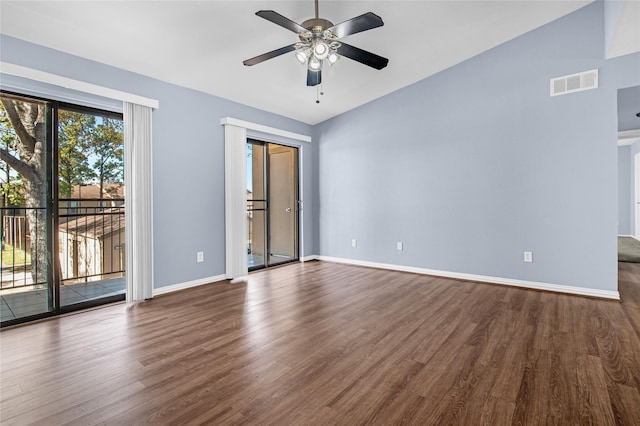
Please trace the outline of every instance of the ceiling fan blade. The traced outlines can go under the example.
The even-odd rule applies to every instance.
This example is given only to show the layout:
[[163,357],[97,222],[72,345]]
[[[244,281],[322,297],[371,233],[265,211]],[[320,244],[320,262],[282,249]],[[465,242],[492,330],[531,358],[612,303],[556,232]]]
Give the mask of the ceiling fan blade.
[[380,70],[386,67],[388,63],[388,59],[364,50],[355,47],[344,43],[340,42],[341,44],[337,51],[339,55],[344,56],[351,59],[376,69]]
[[333,34],[338,38],[341,38],[353,34],[379,27],[384,25],[382,19],[377,15],[371,12],[369,12],[338,24],[328,29]]
[[252,66],[262,62],[276,57],[294,50],[296,49],[295,44],[286,46],[263,54],[243,61],[244,66]]
[[320,70],[316,71],[308,70],[307,75],[307,86],[315,86],[319,84],[321,84],[321,72]]
[[272,10],[261,10],[257,12],[256,11],[256,15],[298,34],[307,32],[308,30],[303,27],[295,22],[287,18]]

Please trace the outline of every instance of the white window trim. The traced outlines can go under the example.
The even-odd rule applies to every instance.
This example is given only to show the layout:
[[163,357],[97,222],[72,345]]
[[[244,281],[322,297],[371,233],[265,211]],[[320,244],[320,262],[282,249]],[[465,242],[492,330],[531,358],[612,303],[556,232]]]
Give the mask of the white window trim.
[[40,82],[49,84],[94,95],[145,106],[155,109],[159,109],[159,101],[130,93],[109,88],[42,71],[18,65],[0,61],[0,73],[29,79]]
[[269,134],[309,143],[312,141],[311,136],[300,134],[263,125],[229,117],[222,117],[220,123],[223,125],[231,125],[237,127]]

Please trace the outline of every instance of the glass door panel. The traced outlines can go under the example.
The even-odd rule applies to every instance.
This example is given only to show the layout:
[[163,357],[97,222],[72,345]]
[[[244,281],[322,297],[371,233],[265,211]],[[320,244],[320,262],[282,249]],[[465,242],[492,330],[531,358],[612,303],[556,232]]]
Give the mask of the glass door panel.
[[55,295],[48,256],[51,240],[50,212],[46,206],[50,204],[50,163],[47,159],[51,146],[51,107],[48,103],[2,94],[0,100],[0,182],[1,190],[0,207],[1,247],[2,253],[0,283],[0,316],[3,323],[55,311]]
[[60,109],[58,115],[58,234],[58,254],[60,269],[60,288],[61,306],[93,304],[100,300],[107,301],[124,298],[126,286],[125,275],[126,247],[125,243],[124,154],[123,121],[119,115],[72,107]]
[[266,266],[267,262],[267,250],[266,227],[267,207],[265,183],[265,145],[256,143],[247,143],[247,241],[248,263],[249,270]]
[[297,259],[297,195],[298,191],[297,184],[297,149],[274,144],[268,144],[268,189],[269,211],[269,264],[273,265]]
[[253,141],[247,141],[247,237],[248,265],[250,270],[274,265],[298,259],[298,215],[297,202],[298,196],[297,163],[297,149],[276,144]]
[[247,248],[248,256],[248,267],[250,268],[262,267],[266,265],[266,234],[265,226],[266,210],[264,207],[264,202],[256,202],[248,205],[248,244]]

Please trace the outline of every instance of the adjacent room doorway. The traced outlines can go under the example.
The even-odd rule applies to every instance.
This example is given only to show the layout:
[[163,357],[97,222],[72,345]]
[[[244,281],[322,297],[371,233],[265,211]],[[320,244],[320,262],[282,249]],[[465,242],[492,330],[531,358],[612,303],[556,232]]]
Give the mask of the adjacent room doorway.
[[299,209],[298,204],[298,148],[253,140],[247,140],[247,249],[249,271],[299,260],[298,243]]

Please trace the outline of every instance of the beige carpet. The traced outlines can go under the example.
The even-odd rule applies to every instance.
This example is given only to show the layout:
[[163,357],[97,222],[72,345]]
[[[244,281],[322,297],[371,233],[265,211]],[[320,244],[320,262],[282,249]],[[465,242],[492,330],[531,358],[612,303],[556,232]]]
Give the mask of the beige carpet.
[[630,237],[624,237],[618,236],[618,260],[622,262],[629,262],[640,263],[640,242],[634,238]]

